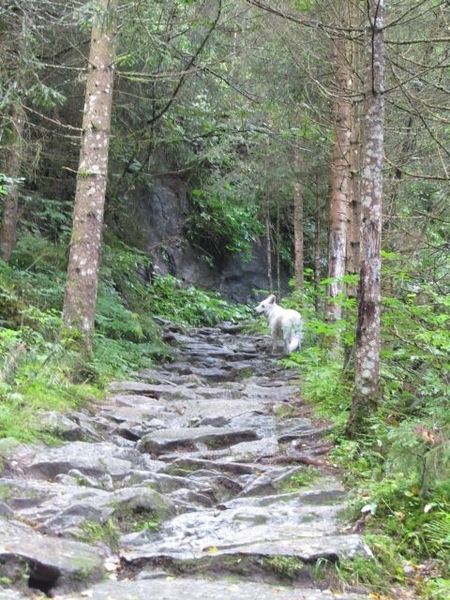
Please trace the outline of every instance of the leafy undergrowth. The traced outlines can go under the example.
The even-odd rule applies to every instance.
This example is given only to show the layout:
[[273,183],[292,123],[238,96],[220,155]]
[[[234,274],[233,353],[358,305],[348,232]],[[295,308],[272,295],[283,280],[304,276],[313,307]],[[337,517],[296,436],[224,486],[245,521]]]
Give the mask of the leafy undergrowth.
[[[328,460],[341,471],[343,480],[352,493],[352,500],[345,516],[352,525],[349,529],[361,533],[373,551],[376,560],[359,560],[333,565],[340,580],[352,585],[364,585],[373,591],[375,597],[386,599],[421,598],[428,600],[448,600],[450,596],[450,481],[448,477],[450,463],[450,416],[448,412],[448,390],[442,382],[439,390],[425,386],[415,391],[421,398],[420,409],[405,411],[405,396],[394,394],[390,388],[391,377],[384,375],[384,403],[373,419],[369,433],[357,441],[345,439],[344,431],[352,400],[350,375],[342,370],[342,361],[318,342],[316,346],[307,347],[285,360],[286,364],[299,366],[302,379],[302,394],[313,417],[326,420],[333,425],[330,440],[334,444]],[[385,362],[385,373],[394,367]],[[427,372],[426,381],[432,379],[432,374]],[[402,376],[397,362],[397,376]],[[400,383],[395,379],[396,389]]]
[[89,362],[78,363],[77,340],[64,330],[61,318],[65,276],[65,249],[43,238],[24,234],[20,239],[13,261],[10,265],[0,262],[0,437],[11,437],[21,441],[43,439],[50,443],[58,441],[45,425],[45,414],[53,411],[65,412],[87,406],[102,397],[105,384],[114,379],[126,378],[131,373],[163,359],[171,360],[171,348],[163,341],[161,321],[168,320],[179,323],[180,327],[214,325],[224,320],[235,321],[249,318],[251,310],[241,306],[231,306],[217,295],[184,286],[172,276],[155,276],[150,283],[140,276],[137,264],[145,258],[141,253],[117,242],[105,247],[99,285],[94,352]]
[[367,433],[356,440],[347,440],[345,433],[352,400],[354,381],[351,354],[344,353],[355,346],[356,314],[354,303],[344,298],[340,299],[344,320],[331,324],[321,321],[314,309],[318,302],[324,304],[325,290],[310,290],[307,283],[297,302],[306,318],[305,342],[301,351],[291,355],[283,362],[300,370],[302,393],[310,416],[331,423],[330,443],[334,446],[328,460],[340,470],[342,477],[352,494],[352,500],[346,516],[355,530],[365,536],[376,557],[374,561],[354,561],[336,566],[340,578],[349,583],[366,585],[381,597],[394,600],[413,597],[429,600],[448,600],[450,595],[450,413],[448,409],[450,400],[450,300],[444,277],[438,283],[422,279],[420,265],[407,265],[396,255],[384,257],[383,276],[392,286],[382,300],[381,339],[381,398],[377,414],[372,414]]

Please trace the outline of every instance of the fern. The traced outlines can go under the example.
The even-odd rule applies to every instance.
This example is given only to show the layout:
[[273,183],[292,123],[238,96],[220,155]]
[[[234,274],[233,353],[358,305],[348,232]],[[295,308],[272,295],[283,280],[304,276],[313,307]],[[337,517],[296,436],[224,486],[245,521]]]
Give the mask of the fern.
[[423,524],[423,533],[431,551],[440,555],[445,554],[446,560],[450,559],[450,514],[446,512],[440,512],[435,514],[433,519]]

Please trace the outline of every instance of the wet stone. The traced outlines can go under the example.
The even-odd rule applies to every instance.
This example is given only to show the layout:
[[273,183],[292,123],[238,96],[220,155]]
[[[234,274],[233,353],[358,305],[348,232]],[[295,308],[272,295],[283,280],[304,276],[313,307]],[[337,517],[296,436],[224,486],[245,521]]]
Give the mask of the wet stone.
[[[66,600],[85,597],[97,600],[180,598],[187,600],[369,600],[369,594],[317,588],[314,575],[317,562],[373,558],[370,549],[357,534],[347,534],[341,517],[348,496],[340,481],[325,471],[296,462],[296,454],[312,452],[326,430],[319,430],[297,410],[301,402],[297,370],[285,368],[276,357],[265,354],[266,337],[248,335],[238,326],[228,323],[212,328],[198,328],[188,332],[165,321],[165,339],[173,344],[173,361],[141,371],[133,380],[111,383],[106,398],[88,411],[63,415],[48,413],[40,415],[43,429],[60,432],[61,446],[18,444],[11,440],[0,440],[3,470],[0,474],[0,600],[24,600],[34,594]],[[296,574],[287,579],[272,566],[287,562]]]
[[212,448],[210,449],[227,447],[239,442],[253,440],[257,438],[256,433],[250,429],[244,430],[223,427],[203,426],[204,427],[177,429],[162,429],[148,434],[141,439],[138,445],[138,449],[142,452],[146,452],[152,455],[158,455],[178,449],[181,453],[184,449],[188,451],[203,447]]

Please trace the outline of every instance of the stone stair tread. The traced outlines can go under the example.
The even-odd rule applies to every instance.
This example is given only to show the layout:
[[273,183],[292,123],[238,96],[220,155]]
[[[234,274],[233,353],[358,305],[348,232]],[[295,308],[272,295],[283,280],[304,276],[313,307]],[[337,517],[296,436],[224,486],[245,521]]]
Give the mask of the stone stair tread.
[[[172,547],[168,541],[159,547],[154,542],[139,545],[135,548],[127,547],[120,551],[120,556],[128,563],[138,562],[140,563],[155,559],[167,559],[181,561],[197,561],[205,557],[211,557],[217,561],[220,557],[232,555],[238,558],[247,555],[262,557],[295,557],[306,563],[313,563],[320,559],[326,559],[332,561],[350,559],[358,557],[369,559],[374,558],[369,547],[362,540],[359,535],[333,535],[325,536],[321,535],[313,536],[313,525],[307,532],[310,536],[287,539],[265,540],[248,542],[236,536],[236,540],[228,545],[219,544],[214,540],[204,540],[208,545],[197,544],[193,541],[182,545],[180,542]],[[285,528],[279,527],[280,531],[273,527],[273,535],[286,533]]]
[[133,581],[105,582],[93,586],[91,591],[90,600],[123,600],[128,597],[134,600],[148,600],[152,598],[165,598],[191,600],[256,600],[318,600],[361,600],[367,597],[362,594],[336,592],[311,588],[294,588],[255,582],[219,581],[213,581],[205,579],[181,578],[161,578],[157,579],[146,579]]
[[226,554],[242,555],[247,554],[266,556],[296,556],[307,563],[322,558],[343,559],[358,556],[372,559],[372,552],[359,536],[340,533],[339,514],[343,506],[337,502],[329,502],[335,496],[336,491],[318,489],[311,503],[311,493],[299,494],[294,493],[226,502],[221,505],[221,510],[214,509],[183,513],[164,523],[161,530],[155,533],[144,532],[123,536],[122,541],[124,548],[122,555],[125,560],[132,561],[159,557],[170,557],[177,560],[195,560],[209,555],[215,557]]

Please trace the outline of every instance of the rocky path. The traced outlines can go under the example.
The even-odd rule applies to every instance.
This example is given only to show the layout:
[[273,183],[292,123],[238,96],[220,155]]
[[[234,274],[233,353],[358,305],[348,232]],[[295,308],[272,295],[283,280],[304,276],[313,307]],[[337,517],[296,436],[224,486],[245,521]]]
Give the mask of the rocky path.
[[346,501],[346,492],[332,472],[305,464],[305,457],[319,456],[324,445],[324,433],[300,415],[296,372],[283,369],[275,359],[257,351],[266,342],[254,336],[247,336],[231,325],[182,333],[168,328],[167,336],[175,348],[175,361],[138,374],[133,381],[112,384],[106,399],[92,411],[61,416],[54,414],[41,415],[43,427],[57,430],[66,441],[59,447],[17,445],[8,440],[0,440],[0,600],[19,600],[30,597],[85,598],[96,600],[148,600],[152,598],[182,598],[186,600],[362,600],[370,597],[362,590],[338,590],[337,578],[332,577],[336,561],[371,556],[370,550],[357,534],[347,534],[339,516]]

